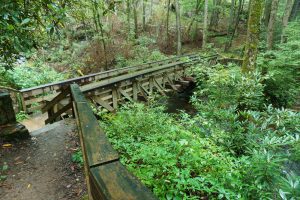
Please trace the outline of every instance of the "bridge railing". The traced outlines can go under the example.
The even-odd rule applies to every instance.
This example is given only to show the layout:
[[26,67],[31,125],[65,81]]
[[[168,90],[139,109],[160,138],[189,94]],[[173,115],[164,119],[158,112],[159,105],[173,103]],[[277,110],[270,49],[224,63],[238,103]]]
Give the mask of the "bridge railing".
[[93,113],[93,112],[83,94],[77,84],[72,84],[69,89],[65,89],[65,95],[69,94],[72,101],[72,106],[75,115],[78,128],[84,161],[85,172],[89,194],[90,199],[99,200],[97,199],[122,200],[156,199],[152,192],[146,187],[135,177],[130,173],[127,170],[120,162],[118,153],[114,150],[103,131],[100,127],[96,118]]
[[[88,75],[59,82],[55,83],[47,84],[39,86],[21,90],[21,99],[24,111],[28,113],[32,112],[36,110],[40,110],[45,104],[45,102],[50,101],[59,93],[66,87],[73,83],[77,83],[79,85],[85,85],[102,80],[101,81],[115,77],[132,73],[133,72],[139,71],[155,67],[172,64],[175,65],[183,64],[189,62],[195,62],[202,58],[197,54],[189,54],[191,55],[178,56],[173,58],[169,58],[164,60],[148,63],[143,64],[141,65],[128,67],[119,69],[115,69],[103,72]],[[187,58],[186,60],[183,58]]]

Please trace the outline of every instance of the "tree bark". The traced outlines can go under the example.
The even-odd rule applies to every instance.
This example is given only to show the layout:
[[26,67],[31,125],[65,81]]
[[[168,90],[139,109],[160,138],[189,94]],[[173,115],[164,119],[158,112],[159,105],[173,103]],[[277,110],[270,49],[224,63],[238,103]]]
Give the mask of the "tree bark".
[[243,1],[244,0],[239,0],[238,12],[236,13],[235,20],[231,23],[235,25],[232,27],[231,28],[231,33],[227,36],[229,37],[228,41],[225,46],[225,51],[229,50],[230,47],[231,49],[232,44],[235,34],[237,31],[240,19],[240,15],[242,11]]
[[204,18],[203,33],[203,38],[202,47],[205,48],[206,48],[207,42],[208,26],[208,0],[205,0],[204,9]]
[[169,29],[169,23],[170,9],[170,0],[168,0],[167,9],[167,13],[166,28],[166,36],[168,44],[169,44],[170,40]]
[[181,24],[180,19],[181,21],[180,16],[180,7],[179,0],[175,0],[176,14],[176,20],[177,36],[177,55],[181,55],[182,48],[181,33]]
[[136,1],[133,3],[134,10],[133,8],[134,18],[134,23],[135,27],[134,32],[135,30],[135,35],[134,35],[136,40],[137,38],[138,40],[138,19],[137,12],[138,0],[134,0]]
[[210,23],[210,28],[212,29],[216,29],[218,25],[219,20],[220,8],[220,7],[222,0],[214,0],[213,3],[214,3],[214,7],[212,13]]
[[143,31],[145,31],[146,21],[146,6],[147,0],[143,0],[142,5],[143,3]]
[[289,21],[290,19],[290,21],[295,19],[300,12],[299,13],[300,9],[300,0],[295,0],[292,10],[291,15]]
[[127,14],[127,18],[128,32],[128,40],[130,38],[131,30],[130,19],[131,11],[130,4],[130,0],[126,0],[127,12],[126,10]]
[[271,12],[272,0],[266,0],[265,6],[264,7],[264,11],[263,20],[265,27],[267,27],[269,23],[270,17]]
[[287,0],[284,14],[282,21],[282,27],[281,42],[282,43],[284,42],[286,37],[285,32],[286,27],[287,27],[290,16],[292,11],[294,0]]
[[255,70],[256,64],[258,47],[259,43],[260,25],[260,21],[262,13],[264,0],[251,0],[250,7],[248,23],[247,34],[247,41],[246,43],[244,57],[242,67],[243,72],[247,72]]
[[278,8],[279,2],[279,0],[273,0],[272,2],[271,11],[270,20],[269,20],[267,36],[267,46],[268,50],[271,50],[273,46],[274,33],[274,29],[276,21]]
[[194,22],[196,20],[196,16],[199,14],[201,6],[200,2],[201,4],[201,1],[199,0],[197,0],[195,12],[195,16],[193,17],[191,22],[188,27],[187,32],[188,36],[189,35]]

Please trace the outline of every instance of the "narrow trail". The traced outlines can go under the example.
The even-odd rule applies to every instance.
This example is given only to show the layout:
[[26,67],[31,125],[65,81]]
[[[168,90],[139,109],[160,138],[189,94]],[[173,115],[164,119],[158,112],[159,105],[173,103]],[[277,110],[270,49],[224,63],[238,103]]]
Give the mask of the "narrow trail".
[[11,148],[4,148],[1,144],[0,159],[0,165],[7,163],[9,169],[5,172],[8,178],[4,181],[0,182],[0,199],[19,200],[65,200],[70,199],[74,200],[81,199],[82,195],[85,193],[84,176],[80,167],[76,164],[72,163],[71,159],[71,155],[79,147],[76,128],[74,120],[68,120],[62,121],[32,132],[33,137],[30,139],[25,141],[13,143]]

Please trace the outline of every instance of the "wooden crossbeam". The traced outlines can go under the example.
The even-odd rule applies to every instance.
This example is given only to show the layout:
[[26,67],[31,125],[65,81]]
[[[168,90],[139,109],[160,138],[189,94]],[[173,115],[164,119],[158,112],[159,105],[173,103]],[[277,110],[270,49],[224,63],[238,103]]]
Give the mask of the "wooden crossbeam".
[[93,97],[93,100],[98,103],[98,104],[106,109],[111,112],[114,112],[114,108],[107,103],[106,101],[102,100],[102,98],[100,97]]
[[165,96],[166,95],[164,91],[162,90],[164,90],[159,84],[157,80],[158,79],[153,78],[154,84],[160,93]]
[[53,107],[62,100],[66,98],[70,93],[70,88],[68,87],[66,88],[52,100],[50,101],[52,102],[48,102],[42,109],[42,113],[45,113],[46,112]]
[[55,113],[54,113],[50,116],[49,117],[45,122],[47,124],[54,122],[56,118],[58,118],[60,115],[69,110],[72,108],[73,104],[71,101],[70,103],[65,106],[59,110]]
[[169,76],[167,76],[167,80],[169,84],[172,88],[173,90],[178,91],[176,87],[174,86],[173,82]]
[[127,91],[125,91],[120,88],[118,88],[118,90],[120,93],[121,94],[127,99],[132,102],[133,102],[133,99],[125,92]]

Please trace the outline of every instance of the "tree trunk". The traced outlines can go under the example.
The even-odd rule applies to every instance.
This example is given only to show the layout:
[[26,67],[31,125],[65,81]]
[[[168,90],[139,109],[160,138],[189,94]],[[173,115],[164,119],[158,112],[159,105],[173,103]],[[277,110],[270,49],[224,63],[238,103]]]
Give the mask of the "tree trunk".
[[168,0],[167,9],[167,13],[166,28],[166,36],[168,44],[169,44],[170,40],[169,31],[169,23],[170,9],[170,0]]
[[238,11],[236,14],[235,19],[235,21],[231,22],[235,25],[234,26],[231,30],[231,34],[227,36],[229,37],[229,39],[225,46],[225,51],[228,51],[230,47],[231,49],[232,44],[235,34],[237,31],[240,19],[240,15],[242,11],[243,1],[244,0],[239,0],[239,4]]
[[199,14],[201,6],[200,3],[202,2],[199,0],[197,0],[196,6],[195,15],[192,19],[192,20],[189,26],[188,25],[187,34],[190,35],[190,32],[194,22],[196,20],[196,16]]
[[300,10],[300,0],[295,0],[292,10],[291,15],[289,20],[294,20],[297,16],[298,14],[299,16]]
[[220,10],[221,2],[223,0],[214,0],[213,2],[214,6],[211,17],[210,26],[211,29],[216,29],[218,25],[219,19]]
[[294,0],[287,0],[284,14],[282,22],[282,28],[281,43],[283,43],[286,39],[285,30],[288,24],[288,23],[291,13],[293,6]]
[[176,20],[177,36],[177,55],[181,55],[182,48],[181,35],[181,29],[180,14],[180,9],[179,0],[175,0],[176,14]]
[[143,3],[142,7],[143,5],[143,31],[145,31],[146,21],[146,6],[147,0],[143,0],[142,5]]
[[207,42],[208,26],[208,0],[205,0],[204,9],[204,18],[203,33],[203,38],[202,47],[205,48],[206,48]]
[[137,11],[137,7],[138,1],[136,0],[135,1],[133,5],[134,9],[133,8],[134,18],[134,23],[135,27],[134,32],[135,30],[135,35],[134,35],[136,40],[137,38],[138,40],[138,20]]
[[130,38],[131,30],[130,19],[131,11],[130,4],[130,0],[127,0],[126,3],[127,9],[126,13],[127,11],[127,18],[128,32],[128,40]]
[[264,13],[263,20],[265,27],[267,27],[269,23],[270,17],[271,12],[272,0],[266,0],[266,2],[264,8]]
[[268,50],[271,50],[273,46],[274,33],[274,29],[276,21],[277,13],[279,2],[279,0],[273,0],[271,10],[270,20],[269,20],[267,36],[267,46]]
[[259,43],[260,25],[260,21],[262,13],[264,0],[251,0],[250,7],[248,23],[247,34],[247,41],[246,43],[244,57],[242,67],[243,72],[247,72],[255,70],[256,64],[258,47]]

